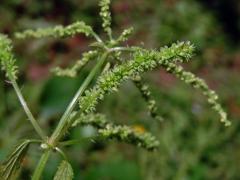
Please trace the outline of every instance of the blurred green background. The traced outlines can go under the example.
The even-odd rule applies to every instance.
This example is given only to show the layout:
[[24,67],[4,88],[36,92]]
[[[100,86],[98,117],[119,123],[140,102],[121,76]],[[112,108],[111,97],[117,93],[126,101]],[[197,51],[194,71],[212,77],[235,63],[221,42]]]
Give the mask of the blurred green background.
[[[189,40],[194,43],[197,49],[195,58],[184,67],[206,80],[210,87],[217,91],[224,107],[233,123],[231,127],[225,128],[219,122],[218,115],[211,110],[200,92],[194,90],[176,79],[161,69],[145,74],[145,81],[150,82],[153,93],[156,97],[160,113],[166,119],[161,125],[148,116],[144,102],[139,93],[131,82],[124,83],[119,92],[108,96],[98,107],[98,111],[106,113],[111,120],[120,124],[128,124],[144,130],[149,130],[160,139],[160,151],[152,153],[132,146],[111,141],[105,142],[95,142],[84,140],[78,145],[72,146],[65,149],[74,168],[75,180],[136,180],[181,179],[186,180],[219,179],[240,180],[240,78],[240,0],[234,0],[121,0],[113,0],[111,9],[113,16],[113,28],[116,36],[125,28],[133,26],[135,30],[134,34],[126,44],[133,45],[143,45],[148,48],[158,48],[178,40]],[[35,115],[39,120],[44,129],[50,133],[53,128],[88,71],[89,69],[83,70],[77,79],[55,77],[48,71],[56,65],[67,66],[80,57],[82,52],[88,49],[87,45],[92,41],[78,34],[78,36],[61,40],[48,39],[19,41],[14,41],[15,49],[21,71],[19,81],[22,91]],[[103,35],[101,29],[101,20],[98,16],[99,10],[97,0],[1,0],[0,11],[0,32],[9,34],[11,38],[14,32],[28,28],[46,27],[61,24],[66,25],[78,20],[82,20],[93,26],[95,31]],[[0,160],[3,160],[19,139],[35,136],[32,127],[27,121],[11,86],[6,80],[3,73],[0,74]],[[21,179],[25,180],[30,179],[30,175],[36,164],[41,154],[38,146],[32,146],[28,156],[24,161],[24,165]],[[68,138],[83,138],[95,135],[95,130],[90,127],[75,128]],[[55,154],[48,164],[44,173],[45,179],[51,179],[61,158]]]

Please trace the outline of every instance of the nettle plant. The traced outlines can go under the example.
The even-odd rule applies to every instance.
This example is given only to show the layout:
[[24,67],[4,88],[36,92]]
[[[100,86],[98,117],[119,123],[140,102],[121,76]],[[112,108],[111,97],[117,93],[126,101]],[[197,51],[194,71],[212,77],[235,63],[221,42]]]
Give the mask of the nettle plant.
[[[185,71],[179,63],[187,62],[192,58],[194,51],[194,46],[189,42],[177,42],[168,47],[163,47],[159,50],[151,50],[145,49],[141,46],[125,46],[121,45],[129,38],[133,31],[133,27],[123,31],[118,38],[113,39],[111,25],[110,0],[100,0],[100,16],[103,22],[102,25],[104,31],[107,35],[107,39],[103,40],[97,35],[91,27],[80,21],[64,27],[58,26],[51,28],[24,31],[15,34],[15,38],[19,39],[52,37],[55,38],[62,38],[71,37],[80,33],[84,34],[95,39],[95,42],[89,45],[90,51],[83,53],[82,58],[75,63],[72,67],[65,69],[58,67],[52,70],[56,75],[61,76],[77,77],[79,71],[87,65],[90,60],[96,62],[81,85],[59,121],[55,129],[51,135],[47,135],[41,127],[31,112],[25,100],[17,83],[18,68],[16,62],[12,49],[12,42],[6,35],[0,34],[0,62],[1,68],[6,74],[6,78],[10,81],[25,112],[28,118],[40,139],[28,139],[20,142],[6,160],[1,165],[0,171],[1,179],[7,180],[17,178],[20,170],[22,161],[27,152],[30,145],[34,143],[38,143],[42,152],[43,152],[32,176],[32,180],[37,180],[41,178],[42,173],[52,152],[56,152],[60,154],[63,159],[54,177],[55,180],[64,179],[68,180],[73,179],[73,171],[70,162],[68,161],[63,149],[65,145],[73,144],[79,140],[63,140],[64,136],[74,127],[79,126],[91,125],[97,129],[97,138],[106,139],[116,139],[117,141],[126,142],[146,149],[150,151],[157,150],[159,143],[157,139],[149,133],[137,131],[136,128],[124,125],[117,125],[108,121],[104,115],[96,112],[96,107],[99,102],[103,100],[106,95],[117,91],[121,83],[128,80],[133,81],[135,85],[139,90],[143,98],[145,99],[150,116],[161,123],[163,119],[157,112],[156,102],[152,96],[148,86],[142,81],[142,75],[147,71],[153,70],[154,68],[161,67],[187,84],[202,91],[211,107],[219,114],[221,123],[222,121],[228,127],[231,123],[227,120],[227,116],[219,103],[217,94],[207,86],[205,82],[190,72]],[[90,84],[95,84],[90,87]]]

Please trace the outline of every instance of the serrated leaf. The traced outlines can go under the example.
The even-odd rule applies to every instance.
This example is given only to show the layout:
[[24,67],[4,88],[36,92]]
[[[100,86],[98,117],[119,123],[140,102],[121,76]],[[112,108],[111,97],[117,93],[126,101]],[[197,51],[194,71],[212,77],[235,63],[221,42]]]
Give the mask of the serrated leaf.
[[65,160],[63,160],[58,168],[58,169],[54,177],[54,180],[72,180],[73,178],[73,170],[70,163]]
[[1,180],[13,180],[17,179],[20,171],[21,165],[22,162],[27,152],[30,142],[29,140],[26,140],[24,141],[18,145],[16,147],[12,153],[9,156],[6,161],[1,164],[0,170],[0,174]]

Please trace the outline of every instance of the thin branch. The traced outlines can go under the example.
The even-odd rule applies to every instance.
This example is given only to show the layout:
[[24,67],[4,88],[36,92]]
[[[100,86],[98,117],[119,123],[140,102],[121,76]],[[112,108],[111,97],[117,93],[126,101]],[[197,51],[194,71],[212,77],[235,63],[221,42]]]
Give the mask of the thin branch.
[[45,134],[36,120],[30,110],[20,90],[15,80],[12,79],[11,81],[15,91],[16,91],[17,96],[26,114],[28,118],[32,124],[35,130],[38,134],[43,140],[46,140],[46,136]]
[[33,174],[32,180],[39,180],[41,177],[43,171],[49,158],[51,152],[52,151],[49,150],[45,151],[41,157],[37,166],[35,169],[34,173]]
[[57,142],[65,132],[64,132],[68,122],[70,116],[78,101],[79,97],[80,97],[91,82],[95,75],[99,70],[102,66],[105,61],[106,57],[108,56],[108,52],[105,52],[101,57],[96,65],[89,74],[75,95],[71,102],[67,108],[54,132],[53,133],[49,141],[49,143],[53,145],[56,144],[56,140]]

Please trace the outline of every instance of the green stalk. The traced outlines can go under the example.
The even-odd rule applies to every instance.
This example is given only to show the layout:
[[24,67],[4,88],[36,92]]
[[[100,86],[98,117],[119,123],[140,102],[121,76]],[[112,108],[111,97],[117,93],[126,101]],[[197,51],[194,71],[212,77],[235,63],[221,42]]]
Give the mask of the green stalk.
[[94,77],[99,70],[102,66],[109,52],[105,52],[101,57],[95,66],[91,71],[77,92],[60,120],[59,124],[58,125],[52,135],[49,140],[49,144],[53,145],[53,146],[58,143],[57,142],[64,134],[67,129],[65,131],[65,127],[66,127],[70,116],[78,101],[79,97],[80,97],[91,82]]
[[41,177],[43,171],[49,158],[51,151],[52,150],[48,150],[46,151],[45,151],[41,157],[37,166],[35,169],[32,179],[33,180],[39,180]]
[[[6,94],[6,90],[7,91],[5,86],[4,85],[2,80],[0,83],[0,94],[2,98],[3,110],[2,108],[3,117],[5,117],[5,114],[10,111],[8,111],[8,106],[6,96],[7,98]],[[2,73],[0,73],[0,79],[2,79]]]
[[28,117],[28,118],[32,124],[35,130],[38,134],[43,140],[46,140],[46,136],[40,126],[36,120],[33,116],[21,92],[15,80],[12,77],[11,82],[15,90],[19,100],[25,112]]
[[135,47],[114,47],[110,49],[110,52],[121,51],[125,51],[134,52],[138,49]]
[[92,30],[92,34],[93,36],[98,42],[103,44],[103,42],[101,38],[93,31]]
[[[58,125],[50,138],[49,142],[53,147],[56,143],[57,145],[57,141],[65,134],[65,127],[66,127],[70,116],[73,110],[77,103],[78,98],[79,98],[87,87],[91,82],[95,75],[101,67],[103,64],[108,55],[109,52],[105,52],[101,57],[96,65],[89,74],[81,86],[72,100],[64,114],[60,120],[60,121]],[[49,158],[51,150],[46,150],[48,151],[45,151],[43,155],[42,155],[36,168],[33,175],[32,180],[39,180],[41,177],[43,171]]]
[[100,139],[100,137],[98,136],[93,136],[91,137],[87,137],[73,140],[69,140],[65,141],[59,143],[59,145],[64,147],[65,146],[69,146],[78,144],[85,141],[91,141],[89,140],[95,141],[96,139]]

